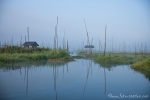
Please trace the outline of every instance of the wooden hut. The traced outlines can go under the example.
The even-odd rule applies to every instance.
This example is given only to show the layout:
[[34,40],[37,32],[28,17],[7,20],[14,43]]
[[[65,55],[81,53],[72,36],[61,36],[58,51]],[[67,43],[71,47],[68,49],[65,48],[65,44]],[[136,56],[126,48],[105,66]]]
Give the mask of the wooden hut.
[[24,45],[24,47],[33,48],[37,48],[35,47],[40,46],[35,42],[26,42],[22,45]]
[[85,48],[94,48],[94,45],[85,45],[84,49]]

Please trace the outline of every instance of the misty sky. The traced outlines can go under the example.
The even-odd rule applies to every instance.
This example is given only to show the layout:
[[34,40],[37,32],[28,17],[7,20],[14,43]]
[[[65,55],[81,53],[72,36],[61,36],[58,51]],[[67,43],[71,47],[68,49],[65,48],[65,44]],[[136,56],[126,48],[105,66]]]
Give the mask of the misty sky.
[[0,42],[4,44],[5,43],[11,43],[11,39],[13,34],[13,44],[19,44],[22,36],[22,42],[26,41],[25,40],[25,34],[27,37],[27,27],[29,27],[30,41],[35,41],[41,46],[42,44],[49,47],[54,48],[54,41],[55,27],[57,23],[57,15],[58,17],[58,39],[59,44],[58,45],[62,47],[62,43],[65,29],[65,39],[68,40],[70,49],[78,49],[83,47],[83,41],[85,46],[87,43],[87,39],[85,27],[83,18],[85,19],[90,40],[91,41],[93,37],[93,44],[98,51],[99,45],[98,36],[100,40],[103,48],[104,44],[104,29],[107,24],[107,50],[110,50],[112,46],[112,37],[113,39],[113,45],[114,49],[118,49],[120,44],[120,48],[123,48],[123,40],[127,48],[130,44],[131,47],[136,46],[141,46],[141,41],[143,46],[146,45],[150,48],[150,0],[0,0]]

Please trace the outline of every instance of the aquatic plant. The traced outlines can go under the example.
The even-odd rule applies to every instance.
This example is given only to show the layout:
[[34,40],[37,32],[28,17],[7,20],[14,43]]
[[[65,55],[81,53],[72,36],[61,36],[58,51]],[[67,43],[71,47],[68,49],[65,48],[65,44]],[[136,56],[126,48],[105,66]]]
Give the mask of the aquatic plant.
[[150,82],[150,57],[142,61],[137,62],[131,65],[131,68],[134,69],[134,70],[144,74],[149,80]]
[[[67,51],[59,49],[57,50],[52,50],[42,49],[38,49],[38,51],[36,51],[32,53],[2,53],[0,56],[0,63],[8,63],[17,62],[32,61],[44,60],[53,59],[59,59],[63,61],[63,60],[65,61],[70,60],[68,61],[72,60],[72,59]],[[41,50],[41,52],[39,51],[40,50]]]

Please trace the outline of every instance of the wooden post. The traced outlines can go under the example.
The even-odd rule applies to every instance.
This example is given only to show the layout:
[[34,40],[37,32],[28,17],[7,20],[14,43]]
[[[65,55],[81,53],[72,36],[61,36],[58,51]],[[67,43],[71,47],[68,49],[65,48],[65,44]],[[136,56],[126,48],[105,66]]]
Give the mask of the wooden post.
[[29,47],[29,27],[27,27],[27,31],[28,39],[28,49]]
[[57,41],[56,39],[57,43],[57,50],[58,48],[58,36],[57,32],[58,20],[58,15],[57,18],[57,22],[56,29],[56,33]]
[[104,51],[104,55],[105,57],[106,49],[106,31],[107,25],[105,25],[105,40]]
[[[90,45],[90,42],[87,29],[85,19],[83,17],[84,21],[86,30],[87,36],[87,45],[91,46]],[[90,49],[89,47],[89,51],[90,53]]]
[[99,37],[98,35],[99,47],[99,54],[100,52],[100,47],[102,50],[101,42],[99,38]]
[[28,39],[28,43],[29,41],[29,27],[27,27]]
[[112,38],[112,54],[113,52],[113,36]]
[[67,42],[67,52],[69,50],[68,47],[68,39]]
[[13,45],[13,34],[12,36],[12,47]]
[[54,49],[56,52],[56,37],[54,37]]

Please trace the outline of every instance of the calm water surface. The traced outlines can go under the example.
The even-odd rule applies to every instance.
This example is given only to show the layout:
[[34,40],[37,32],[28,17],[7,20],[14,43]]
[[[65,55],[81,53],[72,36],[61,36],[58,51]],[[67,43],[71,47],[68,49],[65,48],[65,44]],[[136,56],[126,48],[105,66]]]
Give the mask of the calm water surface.
[[122,100],[129,99],[134,100],[136,99],[141,100],[145,100],[150,99],[150,82],[145,77],[145,76],[132,70],[129,65],[114,66],[112,65],[100,65],[93,62],[92,60],[88,59],[80,59],[73,62],[71,62],[64,64],[47,63],[31,64],[21,64],[16,68],[14,65],[6,67],[0,68],[0,100],[56,100],[117,100],[124,99]]

